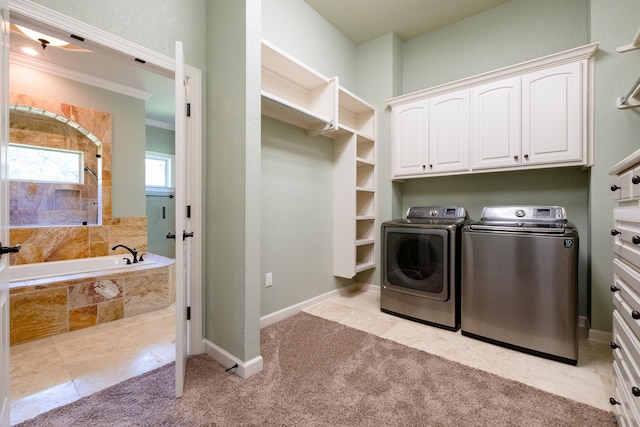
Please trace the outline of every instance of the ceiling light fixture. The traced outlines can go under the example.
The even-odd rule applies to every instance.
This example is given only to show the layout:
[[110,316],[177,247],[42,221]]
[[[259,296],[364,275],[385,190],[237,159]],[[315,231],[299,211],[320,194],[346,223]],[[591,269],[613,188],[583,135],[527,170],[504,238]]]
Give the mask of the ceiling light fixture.
[[21,32],[30,38],[40,43],[44,51],[47,46],[53,46],[60,47],[65,46],[70,44],[64,41],[27,28],[20,25],[16,25]]

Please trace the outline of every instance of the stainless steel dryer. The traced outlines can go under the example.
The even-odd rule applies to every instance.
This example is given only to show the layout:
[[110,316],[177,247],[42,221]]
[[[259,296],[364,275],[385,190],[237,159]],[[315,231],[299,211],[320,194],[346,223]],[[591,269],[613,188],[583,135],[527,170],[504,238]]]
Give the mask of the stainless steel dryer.
[[578,357],[578,343],[577,336],[578,316],[577,301],[578,233],[574,225],[567,221],[565,209],[558,206],[492,206],[484,208],[481,220],[464,225],[462,232],[462,263],[461,324],[462,334],[518,350],[575,365]]
[[406,218],[386,222],[381,225],[382,264],[381,311],[455,331],[460,327],[459,283],[460,269],[460,227],[469,221],[465,208],[459,207],[424,206],[409,208]]

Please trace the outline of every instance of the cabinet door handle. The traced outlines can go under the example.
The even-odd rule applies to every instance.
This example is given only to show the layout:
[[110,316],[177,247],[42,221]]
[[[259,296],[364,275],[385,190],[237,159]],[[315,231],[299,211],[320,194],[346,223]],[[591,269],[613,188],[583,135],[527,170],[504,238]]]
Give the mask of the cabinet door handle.
[[612,405],[620,405],[620,401],[619,403],[615,398],[612,397],[609,399],[610,405],[614,406]]
[[640,176],[636,175],[635,174],[632,178],[632,183],[636,185],[639,184],[640,184]]
[[611,231],[611,235],[614,236],[619,235],[617,234],[621,234],[621,232],[615,229],[612,229]]
[[429,168],[433,168],[433,165],[431,164],[430,163]]
[[632,390],[632,394],[637,397],[640,397],[640,388],[634,386],[631,390]]
[[514,157],[514,161],[515,159],[516,161],[520,158],[519,157],[518,155],[514,155],[513,159]]
[[638,310],[633,310],[631,314],[633,319],[638,320],[640,319],[640,312],[636,311]]
[[619,288],[614,285],[610,285],[612,286],[610,288],[611,292],[615,292],[620,291],[620,288]]
[[632,238],[632,243],[638,245],[636,244],[640,244],[640,236],[636,235],[635,234]]
[[610,347],[614,350],[618,349],[619,347],[615,342],[611,342],[610,345]]
[[616,185],[614,183],[610,188],[612,192],[617,190],[622,188]]
[[422,169],[425,170],[426,169],[426,165],[422,165]]
[[529,157],[528,153],[527,155],[526,153],[524,156],[525,159],[528,159]]

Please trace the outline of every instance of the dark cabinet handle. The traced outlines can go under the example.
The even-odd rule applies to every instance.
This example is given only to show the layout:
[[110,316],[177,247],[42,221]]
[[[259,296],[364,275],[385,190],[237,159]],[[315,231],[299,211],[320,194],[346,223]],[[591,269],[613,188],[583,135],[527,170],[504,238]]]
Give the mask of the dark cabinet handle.
[[520,158],[519,157],[518,155],[514,155],[513,159],[514,157],[514,161],[515,159],[516,161]]
[[611,342],[610,345],[611,349],[615,350],[619,348],[619,347],[615,342]]
[[610,188],[612,192],[617,190],[622,188],[618,186],[614,184],[613,186],[612,184]]
[[426,169],[426,165],[422,165],[422,169],[425,170]]
[[632,390],[632,394],[637,397],[640,397],[640,388],[634,386],[631,390]]
[[632,183],[636,185],[639,184],[640,184],[640,176],[636,175],[635,174],[632,178]]
[[528,153],[527,155],[526,153],[524,156],[525,159],[528,159],[529,157]]
[[635,245],[640,244],[640,236],[636,235],[635,234],[632,238],[632,243],[637,244]]
[[620,291],[620,288],[616,287],[615,285],[611,285],[610,289],[612,293],[613,292]]
[[0,246],[0,258],[3,254],[12,253],[17,253],[21,250],[21,246],[20,244],[13,246],[1,246],[1,243]]
[[615,229],[612,229],[611,231],[611,235],[614,236],[619,235],[617,234],[621,234],[621,232]]
[[616,401],[612,396],[609,400],[610,405],[619,405],[621,404],[617,401]]
[[640,312],[636,311],[638,310],[633,310],[631,314],[632,318],[636,320],[639,320],[640,318]]
[[431,168],[433,168],[433,165],[431,164],[428,166]]

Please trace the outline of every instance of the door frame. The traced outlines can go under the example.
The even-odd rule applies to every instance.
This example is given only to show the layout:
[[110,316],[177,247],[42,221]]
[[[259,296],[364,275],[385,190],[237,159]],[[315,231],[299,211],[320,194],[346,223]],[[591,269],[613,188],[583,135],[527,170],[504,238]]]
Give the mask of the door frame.
[[[192,244],[191,284],[188,299],[191,303],[188,345],[188,354],[199,354],[204,352],[203,330],[202,285],[203,223],[202,219],[203,203],[202,160],[203,156],[202,147],[203,136],[202,119],[202,70],[186,64],[185,70],[189,84],[190,118],[187,122],[190,149],[188,153],[187,166],[188,180],[191,184],[187,190],[186,201],[191,207],[191,211],[194,215],[191,219],[191,230],[194,234]],[[47,26],[73,34],[82,34],[86,39],[83,45],[90,49],[132,60],[143,57],[148,70],[175,79],[175,59],[129,41],[37,4],[21,0],[9,0],[10,14],[16,14]],[[179,309],[175,313],[182,313]]]

